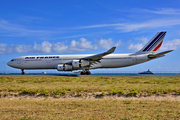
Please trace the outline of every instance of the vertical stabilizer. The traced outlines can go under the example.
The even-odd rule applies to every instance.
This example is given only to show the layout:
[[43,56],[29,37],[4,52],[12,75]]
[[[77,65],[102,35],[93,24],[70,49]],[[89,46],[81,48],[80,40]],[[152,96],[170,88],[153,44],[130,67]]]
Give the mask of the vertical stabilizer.
[[144,47],[139,51],[136,53],[158,53],[163,41],[166,34],[166,32],[158,32]]

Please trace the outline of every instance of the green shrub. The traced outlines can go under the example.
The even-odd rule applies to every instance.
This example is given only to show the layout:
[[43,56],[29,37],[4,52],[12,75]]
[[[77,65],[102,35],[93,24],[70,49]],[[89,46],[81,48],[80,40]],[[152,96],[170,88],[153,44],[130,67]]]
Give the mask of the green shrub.
[[127,94],[131,95],[135,95],[139,93],[139,90],[137,89],[133,89],[127,92],[129,93]]
[[39,89],[33,90],[35,89],[31,89],[29,92],[29,93],[34,95],[38,93],[39,93]]
[[113,90],[110,91],[110,94],[113,95],[117,94],[118,92],[118,91],[113,89]]
[[105,96],[105,92],[103,91],[102,90],[101,96]]
[[23,88],[22,93],[27,94],[29,94],[29,90],[28,89],[24,89]]
[[120,89],[116,91],[121,94],[125,94],[125,90],[123,90]]
[[11,88],[10,87],[8,91],[10,92],[13,92],[13,89]]
[[41,95],[50,95],[50,91],[46,89],[41,89],[40,92]]
[[57,95],[61,95],[62,91],[63,90],[58,89],[52,92],[54,93],[52,94]]
[[19,120],[33,120],[29,117],[24,116],[24,117]]
[[125,100],[121,101],[125,104],[130,104],[132,102]]

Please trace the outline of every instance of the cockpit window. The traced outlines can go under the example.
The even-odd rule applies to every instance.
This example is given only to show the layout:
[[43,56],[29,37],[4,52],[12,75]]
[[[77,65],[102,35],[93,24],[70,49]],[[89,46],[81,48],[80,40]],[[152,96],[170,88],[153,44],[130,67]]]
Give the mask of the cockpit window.
[[16,61],[18,59],[13,59],[10,61]]

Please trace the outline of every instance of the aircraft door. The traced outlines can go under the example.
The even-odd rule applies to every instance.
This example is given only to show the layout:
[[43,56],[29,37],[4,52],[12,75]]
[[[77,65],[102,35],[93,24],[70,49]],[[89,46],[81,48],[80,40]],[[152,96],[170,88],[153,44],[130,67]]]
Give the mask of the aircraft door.
[[137,63],[137,59],[136,55],[132,57],[132,61],[134,65],[135,64]]
[[17,60],[17,65],[23,66],[23,61],[19,60]]
[[46,60],[46,67],[49,68],[51,67],[51,63],[50,65],[51,61],[50,60]]
[[50,60],[47,60],[46,63],[50,63]]
[[21,61],[19,60],[17,60],[17,64],[21,64]]

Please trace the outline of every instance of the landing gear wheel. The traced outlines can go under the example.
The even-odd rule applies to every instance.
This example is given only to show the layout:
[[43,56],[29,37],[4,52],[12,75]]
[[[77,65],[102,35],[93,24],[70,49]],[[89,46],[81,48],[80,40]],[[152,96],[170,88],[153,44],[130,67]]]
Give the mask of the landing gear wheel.
[[86,71],[86,75],[90,75],[92,73],[90,71]]
[[81,73],[79,74],[84,75],[90,75],[92,73],[89,71],[81,71]]
[[80,74],[82,75],[85,75],[85,72],[83,71],[82,70]]
[[22,71],[21,74],[24,75],[25,73],[24,74],[24,69],[20,70]]

